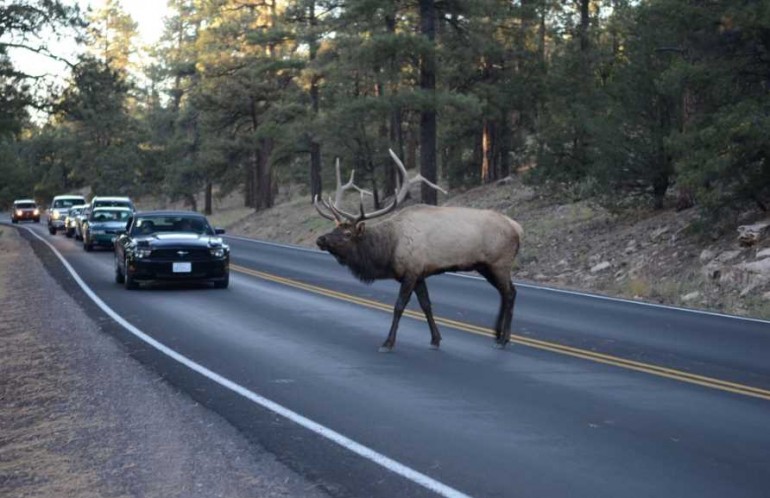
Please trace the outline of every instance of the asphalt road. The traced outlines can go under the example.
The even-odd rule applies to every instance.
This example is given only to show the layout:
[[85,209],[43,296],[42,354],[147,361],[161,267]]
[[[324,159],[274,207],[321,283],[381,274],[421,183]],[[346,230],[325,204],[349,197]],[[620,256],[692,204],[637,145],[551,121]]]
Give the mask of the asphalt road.
[[174,285],[127,291],[113,281],[111,252],[86,253],[77,241],[47,234],[43,225],[24,225],[54,245],[95,294],[124,319],[164,345],[234,383],[400,464],[400,470],[348,449],[227,389],[136,340],[89,302],[43,243],[27,235],[53,274],[138,357],[273,451],[281,460],[339,496],[432,496],[421,476],[441,485],[440,494],[464,493],[472,496],[647,497],[767,496],[770,483],[770,323],[647,305],[521,285],[513,322],[515,342],[505,351],[494,349],[490,330],[498,305],[497,293],[483,280],[450,274],[429,279],[428,286],[444,339],[440,351],[430,351],[428,326],[421,319],[403,318],[394,353],[376,352],[388,332],[397,286],[392,282],[361,285],[329,256],[317,251],[231,238],[233,270],[229,290]]

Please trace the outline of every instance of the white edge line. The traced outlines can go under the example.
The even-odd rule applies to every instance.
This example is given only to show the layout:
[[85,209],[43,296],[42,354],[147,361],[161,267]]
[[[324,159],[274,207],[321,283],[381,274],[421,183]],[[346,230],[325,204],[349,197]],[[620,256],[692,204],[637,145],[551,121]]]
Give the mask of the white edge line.
[[434,479],[404,465],[337,432],[307,418],[281,405],[251,391],[240,385],[212,371],[161,343],[143,332],[120,316],[94,293],[53,245],[29,228],[23,227],[51,249],[81,288],[97,306],[125,329],[146,343],[173,359],[222,386],[263,407],[321,436],[334,442],[350,451],[442,496],[453,498],[469,498],[469,496]]
[[[710,311],[693,309],[634,300],[578,291],[526,283],[516,281],[515,284],[522,287],[565,294],[580,296],[635,305],[665,309],[691,313],[766,324],[770,324],[770,320],[766,320],[758,318],[740,316]],[[254,243],[315,253],[324,253],[324,251],[297,245],[289,244],[285,244],[269,241],[225,234],[225,236],[238,240]],[[482,277],[453,272],[444,274],[449,276],[480,280],[484,280]]]

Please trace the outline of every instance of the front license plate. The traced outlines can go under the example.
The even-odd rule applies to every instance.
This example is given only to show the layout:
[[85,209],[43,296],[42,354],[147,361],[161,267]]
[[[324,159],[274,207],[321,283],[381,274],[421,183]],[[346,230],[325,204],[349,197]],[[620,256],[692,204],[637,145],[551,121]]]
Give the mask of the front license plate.
[[190,273],[191,271],[191,263],[189,262],[174,262],[173,265],[173,272],[176,273]]

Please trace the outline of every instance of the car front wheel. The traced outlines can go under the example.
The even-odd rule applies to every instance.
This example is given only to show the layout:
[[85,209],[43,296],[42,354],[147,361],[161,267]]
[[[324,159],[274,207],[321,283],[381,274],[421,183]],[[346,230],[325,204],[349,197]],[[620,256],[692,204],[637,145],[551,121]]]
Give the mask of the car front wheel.
[[48,230],[50,235],[56,235],[56,229],[50,226],[49,225]]
[[116,255],[114,259],[114,263],[115,279],[116,283],[121,284],[125,283],[125,276],[120,268],[119,263],[119,261],[117,255]]
[[131,290],[137,289],[138,284],[131,273],[129,269],[129,265],[127,259],[124,261],[124,265],[125,271],[123,276],[124,278],[124,285],[126,289]]

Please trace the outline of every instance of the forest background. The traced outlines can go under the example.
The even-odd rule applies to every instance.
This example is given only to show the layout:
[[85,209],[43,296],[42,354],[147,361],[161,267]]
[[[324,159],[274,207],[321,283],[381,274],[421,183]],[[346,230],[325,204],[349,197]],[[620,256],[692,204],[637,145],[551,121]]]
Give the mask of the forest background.
[[[103,8],[87,14],[61,0],[11,0],[0,5],[0,206],[31,194],[40,200],[84,186],[99,194],[163,195],[210,214],[213,196],[241,192],[244,205],[259,210],[271,207],[280,184],[305,184],[309,199],[333,183],[335,157],[357,172],[357,182],[372,192],[378,206],[396,185],[388,147],[429,179],[442,179],[450,188],[482,185],[520,172],[525,180],[574,198],[590,197],[617,210],[640,202],[660,208],[669,200],[683,209],[695,205],[706,215],[726,220],[749,205],[766,212],[770,186],[770,1],[750,0],[169,0],[164,35],[137,65],[129,56],[136,51],[137,25],[118,0],[107,0]],[[43,29],[76,34],[87,49],[77,61],[70,61],[68,78],[40,92],[38,79],[15,69],[7,49],[20,46],[42,54],[50,48],[28,41]],[[435,190],[422,191],[422,202],[436,203]]]

